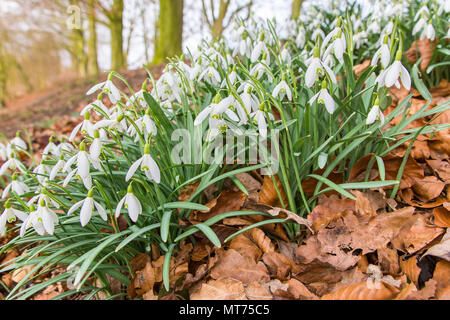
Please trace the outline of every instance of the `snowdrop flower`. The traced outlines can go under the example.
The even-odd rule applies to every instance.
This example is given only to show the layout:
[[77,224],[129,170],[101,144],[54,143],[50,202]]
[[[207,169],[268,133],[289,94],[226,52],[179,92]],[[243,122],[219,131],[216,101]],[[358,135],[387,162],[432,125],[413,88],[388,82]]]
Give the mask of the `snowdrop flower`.
[[300,26],[296,37],[295,40],[296,45],[300,48],[304,48],[304,47],[306,43],[306,35],[305,37],[306,31],[305,29],[302,24],[302,26]]
[[428,5],[425,5],[421,7],[416,13],[415,18],[414,16],[414,20],[415,22],[418,18],[420,16],[424,17],[425,15],[429,15],[429,10],[427,6]]
[[9,193],[11,191],[15,192],[17,195],[21,196],[26,193],[30,192],[30,190],[28,186],[24,183],[20,181],[17,181],[17,174],[13,174],[12,178],[12,182],[6,186],[2,194],[2,199],[6,198],[6,197]]
[[56,208],[58,208],[61,206],[60,205],[46,194],[47,192],[46,188],[44,186],[40,192],[39,194],[34,196],[27,202],[27,206],[29,206],[36,203],[41,203],[39,202],[44,201],[48,207],[50,205]]
[[308,87],[312,87],[313,84],[317,81],[319,76],[323,74],[325,72],[330,78],[333,83],[337,83],[337,80],[335,75],[333,71],[325,64],[320,60],[319,55],[319,50],[316,46],[313,54],[313,58],[310,63],[306,72],[305,77],[305,83]]
[[54,143],[53,141],[53,137],[50,137],[49,142],[46,147],[45,147],[43,151],[43,155],[47,155],[50,154],[58,156],[59,155],[58,148]]
[[[242,80],[237,73],[234,66],[231,72],[227,75],[230,85],[232,85],[232,86],[238,81],[242,81]],[[226,78],[222,81],[221,86],[221,88],[225,87],[228,85],[227,80],[227,78]]]
[[386,69],[390,61],[390,51],[388,45],[387,46],[388,41],[388,37],[387,34],[384,38],[383,43],[379,49],[377,51],[372,59],[371,64],[373,66],[377,65],[379,60],[381,60],[381,65]]
[[7,151],[6,146],[2,143],[0,143],[0,160],[4,161],[7,160],[7,153],[8,155]]
[[288,84],[287,84],[283,74],[282,80],[274,89],[272,93],[273,98],[274,97],[279,97],[282,101],[285,95],[286,95],[288,99],[288,100],[292,101],[292,95],[291,90]]
[[[244,91],[240,94],[240,97],[246,110],[250,110],[257,111],[259,107],[260,103],[257,97],[252,93],[253,87],[249,84],[248,84],[243,87]],[[240,91],[239,89],[238,92]]]
[[281,59],[285,64],[289,66],[292,62],[292,58],[289,52],[286,47],[284,47],[281,53]]
[[385,119],[384,115],[380,109],[379,104],[380,102],[378,97],[375,101],[374,105],[371,109],[368,115],[366,122],[367,125],[373,124],[376,120],[380,120],[382,126],[384,123]]
[[435,39],[435,30],[432,24],[432,22],[433,21],[429,20],[428,25],[427,23],[420,37],[420,40],[424,40],[422,39],[427,38],[431,41],[434,41]]
[[105,119],[98,122],[94,125],[93,130],[98,130],[102,128],[107,128],[111,130],[115,129],[120,132],[127,132],[127,129],[125,117],[123,114],[122,114],[114,116],[112,119]]
[[96,201],[95,201],[93,197],[94,193],[94,189],[91,189],[88,194],[87,198],[76,203],[69,209],[68,214],[69,215],[73,213],[81,207],[80,214],[80,221],[82,226],[84,227],[88,224],[91,219],[94,210],[94,206],[100,216],[104,221],[107,221],[107,214],[105,209]]
[[[225,113],[234,121],[239,121],[239,119],[232,109],[228,108],[231,106],[230,100],[226,99],[222,99],[219,93],[214,97],[211,105],[202,110],[195,119],[194,124],[195,126],[199,126],[209,115],[210,119],[217,119],[217,120],[222,118],[222,114]],[[216,125],[212,126],[217,128]]]
[[325,33],[319,28],[317,28],[313,33],[311,37],[312,42],[313,41],[317,41],[317,38],[320,36],[323,40],[325,37]]
[[[57,175],[59,173],[62,171],[66,163],[64,160],[64,156],[62,155],[60,155],[60,157],[58,161],[55,165],[50,172],[49,179],[50,181],[54,180],[54,179]],[[71,171],[70,167],[69,170]]]
[[54,225],[59,221],[57,216],[54,211],[48,208],[44,200],[40,200],[39,207],[35,212],[34,209],[34,205],[31,205],[30,208],[31,213],[24,222],[21,227],[20,232],[20,236],[24,235],[27,229],[33,227],[38,234],[42,236],[46,233],[53,236],[54,230]]
[[260,80],[263,76],[263,75],[267,74],[268,79],[270,82],[273,81],[273,78],[270,71],[267,66],[267,64],[264,64],[260,62],[258,62],[255,66],[254,65],[250,71],[250,75],[258,80]]
[[342,30],[339,29],[338,33],[333,37],[333,41],[331,44],[326,50],[323,56],[324,60],[329,56],[330,52],[333,52],[334,56],[340,61],[344,60],[343,59],[343,56],[346,46],[345,36],[343,35]]
[[4,233],[6,229],[6,223],[11,223],[16,222],[18,217],[22,222],[26,220],[28,216],[25,212],[20,211],[13,208],[10,202],[10,201],[9,199],[5,204],[5,209],[0,217],[0,234]]
[[69,141],[73,141],[80,129],[82,134],[86,134],[90,136],[93,136],[94,130],[93,125],[90,121],[90,115],[87,111],[84,115],[84,120],[73,129],[69,138]]
[[57,151],[59,156],[60,155],[64,152],[70,153],[75,151],[73,150],[75,150],[72,144],[66,142],[61,142],[57,147]]
[[[157,133],[157,128],[155,122],[151,119],[150,114],[150,109],[147,109],[144,115],[135,121],[136,126],[140,129],[144,136],[144,139],[147,141],[150,136],[155,136]],[[128,130],[131,136],[132,135],[136,135],[136,141],[140,138],[136,131],[135,126],[131,125]]]
[[36,175],[36,177],[40,184],[42,184],[47,180],[49,172],[51,171],[48,165],[45,165],[42,161],[33,171]]
[[25,141],[21,139],[19,135],[20,134],[19,131],[16,135],[16,137],[11,140],[8,144],[6,148],[7,150],[7,154],[11,154],[13,152],[17,150],[19,151],[23,150],[23,151],[27,150],[27,145]]
[[322,85],[321,90],[309,100],[310,105],[312,105],[316,99],[318,103],[324,104],[327,110],[330,114],[333,114],[335,110],[335,102],[331,96],[328,92],[327,88],[327,84],[325,80],[322,83]]
[[95,130],[94,133],[94,138],[93,142],[92,142],[89,150],[90,158],[93,162],[99,162],[100,160],[99,158],[103,147],[103,143],[101,137],[100,139],[100,134],[98,130]]
[[395,62],[386,70],[385,79],[385,87],[391,87],[400,79],[403,85],[407,90],[411,90],[411,79],[408,70],[403,66],[401,62],[402,52],[398,49],[396,56]]
[[139,166],[149,180],[154,181],[159,184],[160,182],[160,172],[159,168],[157,164],[151,156],[150,153],[150,145],[151,144],[147,143],[144,148],[144,155],[133,164],[128,171],[126,177],[127,182],[130,180],[137,170]]
[[264,41],[264,33],[261,33],[260,41],[258,42],[252,51],[251,56],[251,62],[253,63],[257,61],[261,56],[262,55],[267,55],[269,54],[268,50]]
[[[70,172],[64,181],[63,186],[66,187],[71,179],[76,174],[81,178],[86,189],[92,189],[92,181],[90,173],[90,167],[89,154],[85,150],[85,144],[86,143],[82,142],[78,153],[68,160],[63,169],[66,172]],[[76,161],[77,169],[70,171],[71,167]]]
[[112,74],[109,74],[107,81],[98,84],[92,87],[87,93],[87,95],[90,95],[100,90],[104,93],[106,93],[113,104],[116,104],[121,98],[120,92],[117,88],[112,81]]
[[[267,136],[268,127],[266,119],[266,115],[265,110],[264,103],[260,105],[259,109],[251,114],[250,115],[251,118],[253,118],[254,123],[258,125],[258,129],[259,133],[262,138],[266,138]],[[274,120],[273,114],[269,114],[269,119]]]
[[325,48],[332,38],[339,38],[342,36],[338,34],[341,33],[342,35],[341,22],[342,24],[342,19],[340,16],[336,21],[336,26],[324,39],[322,44],[322,48]]
[[209,83],[215,85],[221,83],[221,77],[218,71],[211,65],[201,73],[198,79],[198,81],[204,80]]
[[89,104],[82,109],[80,113],[80,116],[82,116],[86,114],[86,112],[91,112],[89,111],[94,110],[97,114],[101,115],[102,114],[98,111],[101,110],[104,114],[109,115],[109,111],[102,101],[102,94],[101,92],[98,96],[96,101],[94,102]]
[[21,162],[20,160],[16,159],[14,153],[11,153],[10,155],[10,159],[5,162],[0,168],[0,176],[4,175],[8,169],[15,170],[17,167],[21,172],[25,172],[26,171],[25,167]]
[[130,184],[128,188],[127,193],[124,198],[121,199],[117,206],[115,214],[116,218],[118,218],[121,212],[122,207],[125,206],[127,209],[130,217],[133,222],[137,222],[139,216],[142,212],[142,206],[140,202],[137,197],[133,194],[132,185]]

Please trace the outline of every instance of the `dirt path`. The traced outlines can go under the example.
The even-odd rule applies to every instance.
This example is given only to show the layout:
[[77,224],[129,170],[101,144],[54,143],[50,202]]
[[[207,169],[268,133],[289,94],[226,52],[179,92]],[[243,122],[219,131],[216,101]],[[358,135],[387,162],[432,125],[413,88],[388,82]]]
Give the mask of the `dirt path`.
[[[65,116],[77,115],[77,112],[92,100],[92,97],[86,96],[86,92],[95,84],[106,80],[106,75],[104,74],[96,78],[90,79],[82,79],[62,84],[57,84],[53,87],[42,91],[29,94],[9,103],[7,108],[0,110],[0,134],[4,135],[8,138],[12,138],[18,130],[26,130],[33,125],[37,125],[44,128],[57,121]],[[138,70],[129,70],[120,73],[127,79],[133,89],[138,89],[148,75],[144,69]],[[119,81],[115,81],[119,88],[125,92],[129,91],[124,84]],[[152,72],[158,72],[160,68],[156,67]]]

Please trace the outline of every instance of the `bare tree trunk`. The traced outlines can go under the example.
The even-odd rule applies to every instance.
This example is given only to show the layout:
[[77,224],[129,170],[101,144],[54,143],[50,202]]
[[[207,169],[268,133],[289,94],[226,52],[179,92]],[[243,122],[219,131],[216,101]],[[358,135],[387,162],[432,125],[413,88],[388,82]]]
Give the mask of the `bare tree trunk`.
[[114,0],[113,5],[111,10],[110,21],[109,25],[111,33],[111,68],[114,70],[119,70],[125,68],[126,66],[123,47],[123,16],[124,4],[123,0]]
[[173,57],[182,53],[182,43],[183,21],[183,0],[160,0],[159,18],[157,24],[158,30],[159,30],[156,44],[155,53],[152,64],[159,64],[165,61],[169,57]]
[[93,76],[98,74],[99,72],[98,58],[97,47],[96,21],[95,0],[89,0],[88,16],[89,26],[88,52],[88,75]]
[[299,18],[303,1],[304,0],[293,0],[292,6],[291,19],[296,20]]

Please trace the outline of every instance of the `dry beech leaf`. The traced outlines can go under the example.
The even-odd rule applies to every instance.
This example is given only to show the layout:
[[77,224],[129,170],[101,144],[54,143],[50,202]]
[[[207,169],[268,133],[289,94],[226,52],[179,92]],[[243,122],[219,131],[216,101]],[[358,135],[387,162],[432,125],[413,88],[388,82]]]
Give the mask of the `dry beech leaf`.
[[402,271],[416,286],[418,285],[418,281],[421,270],[417,264],[418,260],[417,259],[418,255],[416,255],[404,260],[400,260],[400,266]]
[[427,251],[423,256],[430,255],[434,256],[450,261],[450,233],[448,228],[445,234],[440,243],[433,246],[429,249]]
[[450,300],[450,262],[442,260],[442,261],[437,262],[436,266],[434,271],[432,280],[435,280],[437,283],[436,294],[436,298],[440,300]]
[[250,283],[245,287],[245,291],[246,295],[249,300],[272,300],[272,295],[270,291],[265,286],[258,282],[255,281]]
[[312,231],[311,227],[311,223],[307,219],[299,217],[298,215],[290,211],[280,208],[273,208],[267,211],[270,215],[271,215],[275,217],[279,217],[286,220],[286,221],[290,220],[295,222],[301,225],[305,225],[306,226]]
[[238,280],[245,284],[255,281],[269,281],[270,279],[266,266],[261,262],[256,262],[249,256],[242,255],[237,251],[233,249],[231,249],[224,251],[219,251],[219,259],[215,265],[211,270],[211,277],[215,279],[230,277]]
[[396,300],[428,300],[434,297],[436,293],[437,283],[435,280],[431,279],[426,282],[424,287],[420,290],[417,290],[417,289],[413,283],[412,283],[404,288],[399,294],[396,298]]
[[261,188],[262,184],[256,179],[251,176],[250,174],[246,173],[242,173],[235,175],[235,176],[244,186],[250,195],[250,193],[258,192]]
[[441,181],[435,176],[428,176],[421,180],[417,181],[415,185],[414,183],[413,189],[417,197],[423,202],[427,202],[436,198],[440,195],[443,190],[445,186],[445,183]]
[[286,283],[290,286],[288,288],[288,292],[292,295],[294,299],[299,300],[318,300],[319,298],[314,294],[310,291],[308,289],[304,284],[297,280],[292,278]]
[[362,283],[357,283],[322,296],[322,300],[389,300],[394,298],[399,292],[399,290],[386,284],[382,282],[378,282],[378,286],[372,285],[374,286],[368,285],[368,282],[360,282]]
[[435,225],[441,227],[446,227],[446,228],[450,227],[450,211],[444,206],[442,207],[438,207],[433,210],[434,222]]
[[277,188],[276,188],[271,176],[266,175],[264,178],[263,184],[260,191],[259,195],[259,199],[258,203],[274,207],[281,207],[282,205],[279,198],[277,190],[280,192],[281,198],[286,205],[287,203],[287,196],[282,185],[281,181],[277,175],[273,176],[275,180]]
[[306,244],[299,247],[296,252],[299,257],[301,263],[309,263],[316,259],[324,263],[327,263],[342,271],[354,266],[360,259],[358,255],[353,255],[353,251],[360,249],[363,255],[384,247],[396,237],[405,224],[411,221],[415,221],[413,214],[415,210],[412,206],[392,212],[380,214],[370,219],[358,217],[351,213],[345,215],[328,226],[328,228],[320,230],[317,235],[309,237],[306,241]]
[[410,49],[405,52],[407,58],[409,62],[414,63],[419,59],[417,58],[422,58],[420,65],[420,70],[425,71],[431,61],[432,55],[436,45],[436,41],[430,41],[427,37],[421,40],[419,39],[413,42]]
[[353,69],[356,75],[358,76],[366,70],[371,64],[371,60],[367,59],[360,64],[354,66]]
[[448,161],[442,160],[437,160],[427,159],[426,161],[427,163],[433,170],[444,182],[449,183],[450,183],[450,165]]
[[257,245],[262,251],[264,253],[273,252],[275,249],[273,243],[272,243],[270,238],[266,236],[264,232],[260,229],[258,228],[254,228],[250,230],[249,229],[248,233],[250,237]]
[[236,237],[232,239],[230,243],[229,248],[235,250],[241,254],[252,258],[252,259],[255,263],[261,259],[262,253],[261,249],[246,235],[245,234],[241,234]]
[[247,300],[244,287],[242,283],[238,280],[229,277],[215,280],[211,280],[206,283],[201,284],[200,290],[191,293],[190,298],[192,300]]
[[397,237],[393,239],[392,243],[396,249],[408,252],[410,255],[420,250],[430,243],[445,231],[443,229],[435,226],[428,221],[427,216],[420,214],[418,214],[413,217],[415,218],[407,222],[400,231]]
[[[418,181],[424,178],[424,171],[420,165],[411,157],[409,157],[406,163],[401,181],[400,182],[400,189],[410,188]],[[392,154],[389,154],[383,158],[385,166],[386,180],[395,180],[399,169],[403,160],[403,155],[401,154],[396,155]],[[356,162],[352,167],[350,171],[349,178],[349,182],[357,182],[363,179],[370,160],[373,156],[373,154],[368,154]],[[392,189],[392,186],[387,186],[382,189]],[[378,169],[376,169],[377,174],[375,178],[379,179]],[[377,167],[375,163],[373,169]]]
[[399,259],[398,255],[397,250],[386,247],[387,248],[381,248],[377,250],[378,263],[380,267],[384,274],[397,275],[400,271]]
[[315,232],[327,226],[331,222],[341,217],[344,213],[344,211],[348,210],[355,211],[355,201],[350,199],[341,199],[333,196],[329,198],[322,204],[317,205],[308,216],[308,220],[311,222],[312,228]]
[[276,278],[280,280],[286,280],[290,277],[291,273],[296,274],[302,271],[302,266],[298,265],[286,256],[277,252],[274,251],[263,254],[263,260],[268,268],[271,275]]

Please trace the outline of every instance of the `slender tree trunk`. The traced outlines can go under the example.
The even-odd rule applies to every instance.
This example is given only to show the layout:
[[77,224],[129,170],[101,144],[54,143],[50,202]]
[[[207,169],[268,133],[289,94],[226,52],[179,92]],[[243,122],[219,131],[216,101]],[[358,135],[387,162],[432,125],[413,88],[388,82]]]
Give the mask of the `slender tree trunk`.
[[0,109],[4,107],[6,105],[7,87],[7,65],[4,56],[0,55]]
[[89,0],[89,9],[88,16],[89,28],[88,51],[88,75],[93,76],[98,74],[99,72],[98,60],[97,45],[96,22],[95,4],[95,0]]
[[122,69],[126,67],[123,46],[123,16],[124,4],[123,0],[114,0],[112,9],[111,14],[109,27],[111,32],[111,68],[114,70],[118,70]]
[[77,74],[83,77],[87,74],[87,57],[85,51],[85,42],[83,30],[79,29],[73,29],[71,37],[72,43],[72,49],[71,49],[73,65],[75,70],[76,70]]
[[296,20],[297,20],[300,15],[302,5],[303,1],[304,0],[293,0],[292,6],[291,19]]
[[217,39],[221,37],[224,29],[224,20],[227,13],[230,2],[229,0],[220,0],[219,14],[217,18],[211,26],[211,32],[213,36],[213,38]]
[[153,64],[159,64],[165,61],[169,57],[173,57],[182,53],[182,43],[183,21],[183,0],[160,0],[159,18],[157,24],[159,32],[158,33]]

